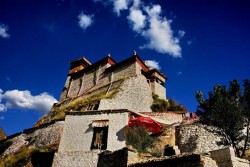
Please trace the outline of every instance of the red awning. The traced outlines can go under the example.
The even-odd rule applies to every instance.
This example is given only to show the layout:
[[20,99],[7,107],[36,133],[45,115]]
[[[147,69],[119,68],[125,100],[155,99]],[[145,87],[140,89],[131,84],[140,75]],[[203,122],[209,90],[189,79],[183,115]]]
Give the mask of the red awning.
[[156,134],[162,132],[163,127],[157,122],[154,120],[148,117],[139,117],[129,120],[129,122],[128,126],[130,127],[137,126],[141,126],[145,127],[145,129],[153,134]]

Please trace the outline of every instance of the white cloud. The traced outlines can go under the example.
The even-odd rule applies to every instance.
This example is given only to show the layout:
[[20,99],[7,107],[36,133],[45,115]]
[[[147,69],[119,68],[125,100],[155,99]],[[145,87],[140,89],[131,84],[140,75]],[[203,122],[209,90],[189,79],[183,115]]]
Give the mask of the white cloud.
[[144,62],[146,63],[145,64],[149,67],[154,68],[160,70],[159,62],[158,62],[154,60],[148,60]]
[[1,103],[1,102],[4,97],[2,89],[0,89],[0,112],[5,111],[7,110],[6,106],[2,104]]
[[3,112],[7,110],[6,106],[2,104],[0,104],[0,112]]
[[141,5],[141,1],[139,0],[133,0],[133,8],[137,8]]
[[4,24],[0,24],[0,36],[3,38],[8,38],[11,36],[7,33],[8,29],[8,26]]
[[0,103],[1,101],[1,100],[5,100],[5,104],[1,103],[0,104],[3,108],[1,109],[5,109],[5,110],[13,108],[25,110],[35,110],[46,113],[47,112],[49,111],[53,104],[57,102],[57,100],[52,96],[45,92],[35,96],[31,95],[30,91],[26,90],[22,91],[18,90],[10,90],[5,92],[4,94],[0,88]]
[[0,112],[6,111],[7,109],[5,105],[1,104],[0,105]]
[[173,32],[170,25],[171,21],[161,17],[160,15],[161,11],[161,7],[159,5],[155,5],[151,8],[146,8],[147,13],[148,11],[149,19],[149,28],[145,30],[142,32],[142,36],[146,38],[149,42],[141,47],[142,48],[147,48],[156,50],[156,51],[164,54],[167,53],[174,57],[181,57],[181,48],[179,44],[179,39],[173,36]]
[[3,91],[4,90],[0,89],[0,103],[3,97]]
[[158,17],[161,12],[161,6],[159,5],[153,5],[152,8],[151,8],[147,6],[145,8],[146,12],[148,13],[150,17]]
[[120,16],[120,11],[123,10],[127,10],[128,8],[129,0],[112,0],[114,7],[114,9],[113,9],[115,13],[119,16]]
[[177,71],[177,74],[178,76],[183,74],[182,73],[180,70],[178,73]]
[[187,40],[187,45],[191,45],[193,43],[190,39],[188,42]]
[[180,38],[184,37],[185,33],[185,31],[184,30],[180,30],[178,31],[179,37]]
[[145,27],[145,22],[146,16],[144,15],[143,14],[141,10],[132,8],[130,9],[130,13],[128,17],[127,17],[130,22],[132,25],[134,31],[139,32]]
[[82,13],[78,15],[79,22],[78,22],[80,27],[85,30],[87,28],[93,24],[94,22],[93,17],[95,16],[93,15],[87,15],[82,12]]
[[[121,10],[129,10],[127,18],[130,25],[134,32],[135,32],[146,40],[146,43],[139,47],[142,49],[151,49],[163,54],[168,54],[175,58],[181,57],[181,50],[180,41],[185,35],[185,30],[174,31],[171,27],[172,20],[168,19],[162,15],[162,9],[160,5],[153,4],[149,6],[145,5],[146,1],[136,0],[106,0],[107,3],[113,5],[113,10],[119,17]],[[91,0],[97,2],[104,2],[100,0]]]

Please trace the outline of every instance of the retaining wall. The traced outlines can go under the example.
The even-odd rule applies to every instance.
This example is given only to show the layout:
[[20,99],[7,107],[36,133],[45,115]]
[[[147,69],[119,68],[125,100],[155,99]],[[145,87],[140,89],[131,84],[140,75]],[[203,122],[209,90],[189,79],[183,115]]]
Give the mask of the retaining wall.
[[213,150],[217,150],[225,147],[223,144],[223,136],[218,134],[217,132],[220,131],[216,128],[211,126],[208,126],[197,123],[198,124],[185,125],[177,126],[176,129],[176,146],[177,144],[181,152],[182,153],[203,153],[208,152]]
[[174,157],[168,158],[168,157],[152,159],[144,162],[140,162],[127,165],[130,167],[168,167],[217,167],[215,163],[208,162],[208,161],[204,159],[202,160],[200,155],[199,155],[193,154],[195,155],[184,155],[180,157]]
[[172,112],[147,112],[143,113],[145,112],[139,112],[141,113],[149,116],[153,118],[158,119],[164,120],[170,124],[177,123],[183,122],[182,121],[183,119],[182,114],[180,114]]
[[235,153],[233,148],[231,147],[226,147],[226,148],[218,150],[210,151],[210,157],[214,160],[215,160],[218,166],[221,167],[249,167],[249,161],[244,159],[241,159],[237,157],[235,157]]

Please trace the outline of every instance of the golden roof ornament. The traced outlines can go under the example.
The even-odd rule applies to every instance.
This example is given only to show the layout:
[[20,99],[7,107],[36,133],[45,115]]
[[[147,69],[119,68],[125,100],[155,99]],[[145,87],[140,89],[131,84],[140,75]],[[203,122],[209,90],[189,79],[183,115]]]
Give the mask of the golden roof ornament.
[[134,49],[133,56],[136,56],[137,54],[135,50]]

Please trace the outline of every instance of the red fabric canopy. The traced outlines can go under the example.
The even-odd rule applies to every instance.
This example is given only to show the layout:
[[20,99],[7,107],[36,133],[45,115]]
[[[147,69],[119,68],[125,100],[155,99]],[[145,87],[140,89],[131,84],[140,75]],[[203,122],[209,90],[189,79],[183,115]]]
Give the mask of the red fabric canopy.
[[134,118],[130,120],[129,121],[128,126],[130,127],[137,126],[141,126],[145,128],[145,129],[153,134],[156,134],[162,132],[163,127],[157,122],[152,119],[148,117],[136,117],[138,118]]

